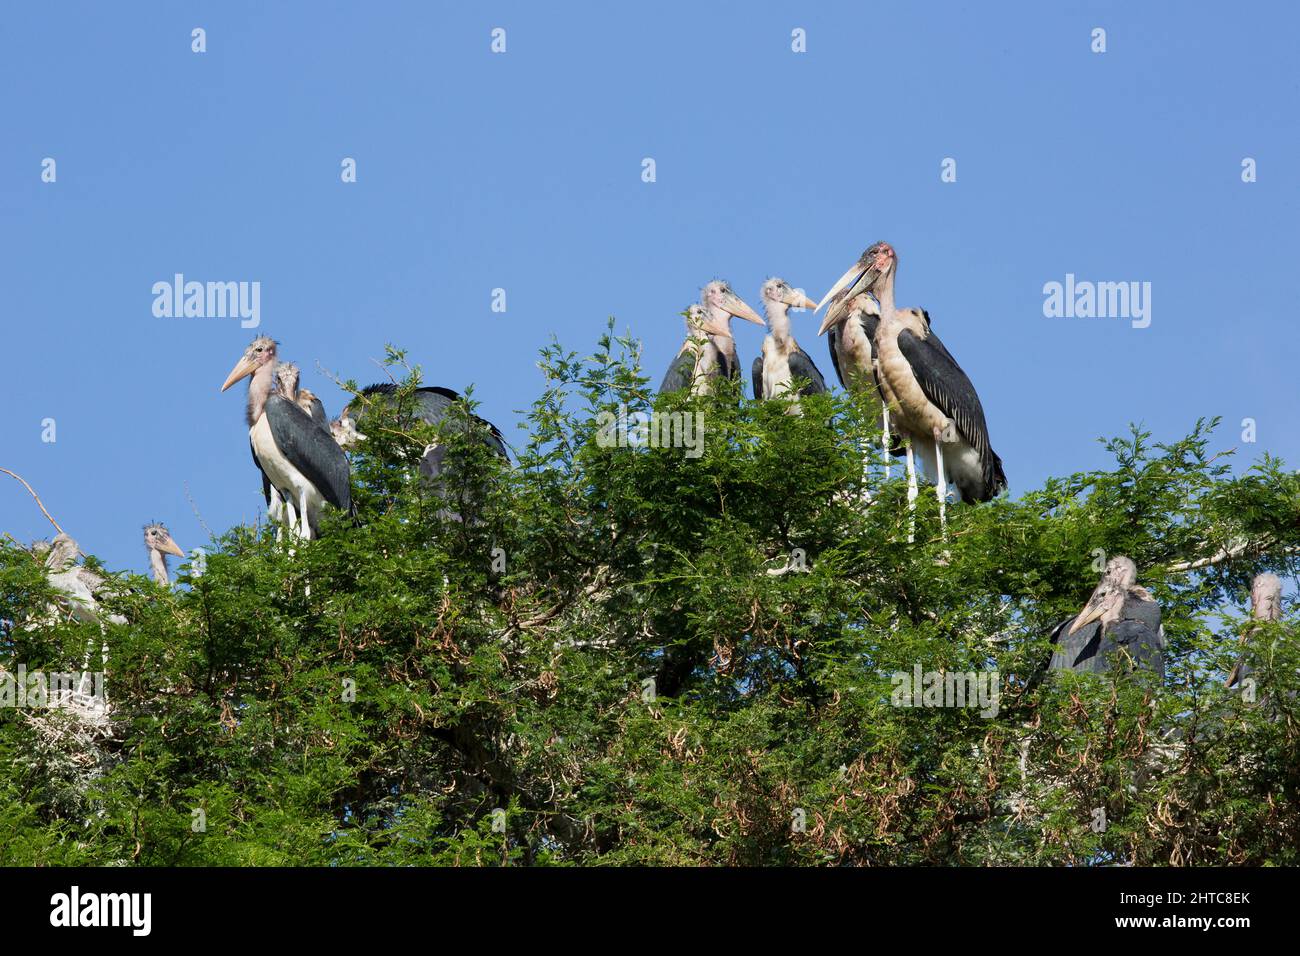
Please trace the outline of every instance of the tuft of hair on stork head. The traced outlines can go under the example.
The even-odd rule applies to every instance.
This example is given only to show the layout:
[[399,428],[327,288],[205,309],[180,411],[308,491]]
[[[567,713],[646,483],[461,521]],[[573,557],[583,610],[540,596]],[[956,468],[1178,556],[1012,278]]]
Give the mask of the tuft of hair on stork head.
[[734,293],[727,282],[715,279],[704,286],[701,292],[701,303],[706,309],[708,321],[705,330],[715,335],[730,336],[730,317],[735,316],[762,326],[767,324],[754,310]]
[[281,362],[276,365],[275,373],[276,377],[276,392],[289,401],[296,401],[299,391],[300,370],[297,365],[291,362]]
[[274,363],[276,359],[277,342],[269,336],[262,335],[255,338],[245,350],[242,356],[231,371],[221,388],[222,393],[242,379],[253,374],[269,363]]
[[897,269],[898,257],[892,246],[888,242],[880,241],[869,246],[854,264],[849,268],[823,297],[816,307],[819,311],[830,299],[847,290],[844,299],[850,299],[860,293],[873,290],[877,282],[893,273]]
[[773,277],[764,282],[760,291],[765,308],[769,305],[783,305],[796,308],[815,309],[816,305],[801,291],[792,288],[783,278]]
[[144,543],[148,550],[176,556],[183,557],[184,553],[176,543],[165,525],[160,522],[152,522],[144,527]]

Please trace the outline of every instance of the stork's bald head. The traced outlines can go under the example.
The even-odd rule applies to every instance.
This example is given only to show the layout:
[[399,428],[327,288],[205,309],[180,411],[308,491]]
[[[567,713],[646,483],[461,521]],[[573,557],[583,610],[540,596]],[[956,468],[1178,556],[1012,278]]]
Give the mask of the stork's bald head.
[[800,290],[794,289],[784,279],[777,277],[771,277],[761,286],[761,297],[765,307],[779,305],[797,308],[815,309],[815,304]]
[[289,401],[295,401],[299,393],[300,370],[296,364],[289,362],[281,362],[276,365],[276,392]]
[[1281,619],[1282,583],[1277,575],[1270,573],[1263,573],[1256,576],[1252,584],[1251,593],[1252,615],[1257,620],[1277,621]]
[[714,334],[730,335],[730,316],[738,317],[759,325],[765,325],[764,320],[747,304],[736,295],[724,280],[714,280],[704,286],[701,292],[701,303],[707,309],[711,322],[716,327],[708,330]]
[[154,522],[144,527],[144,541],[146,548],[150,551],[154,551],[179,557],[183,557],[184,553],[175,542],[165,525],[159,522]]
[[1072,635],[1094,621],[1101,619],[1104,629],[1118,622],[1128,596],[1150,599],[1146,592],[1136,586],[1137,573],[1135,563],[1125,556],[1115,556],[1107,562],[1101,579],[1082,611],[1076,616],[1067,633]]
[[849,299],[863,292],[876,292],[882,282],[897,269],[897,254],[889,243],[881,241],[870,246],[848,270],[837,281],[817,305],[818,310],[832,299],[846,292],[844,299]]
[[245,377],[256,372],[270,363],[274,363],[276,359],[277,343],[269,336],[258,336],[249,345],[221,387],[223,392]]
[[[1136,584],[1137,578],[1137,571],[1135,563],[1126,556],[1115,556],[1108,561],[1103,576],[1104,580],[1124,589],[1132,588]],[[922,310],[909,310],[917,313]]]
[[897,267],[897,253],[890,244],[884,241],[879,241],[867,249],[863,255],[863,259],[868,259],[877,271],[883,274]]
[[60,532],[52,541],[45,558],[45,563],[48,569],[59,571],[74,563],[80,550],[76,541],[67,534]]

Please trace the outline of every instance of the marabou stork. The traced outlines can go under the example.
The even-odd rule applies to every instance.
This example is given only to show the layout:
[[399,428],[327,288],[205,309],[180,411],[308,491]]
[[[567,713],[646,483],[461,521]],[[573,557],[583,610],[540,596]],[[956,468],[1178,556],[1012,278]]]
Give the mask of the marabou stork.
[[144,541],[149,557],[151,572],[155,582],[164,587],[170,587],[171,581],[165,555],[183,557],[184,553],[176,543],[166,527],[161,522],[154,522],[144,527]]
[[[740,378],[740,357],[736,353],[736,339],[732,337],[731,326],[732,315],[758,325],[764,325],[761,317],[736,294],[726,282],[717,278],[701,290],[698,302],[704,307],[707,318],[706,332],[713,351],[706,350],[705,384],[702,390],[707,390],[718,377]],[[702,385],[698,380],[694,382],[698,393]]]
[[832,299],[817,334],[827,336],[833,366],[842,387],[851,392],[869,391],[881,404],[882,432],[884,451],[884,474],[887,481],[890,476],[890,456],[905,456],[906,451],[898,436],[892,433],[888,406],[880,389],[874,341],[881,314],[879,304],[869,293],[861,293],[851,297],[843,290]]
[[99,622],[99,603],[97,593],[106,583],[106,579],[90,569],[77,564],[76,559],[81,552],[76,539],[61,531],[50,543],[46,549],[41,542],[32,549],[34,553],[44,552],[44,564],[47,570],[47,578],[51,586],[62,594],[64,608],[72,619],[85,622]]
[[[295,404],[311,417],[314,423],[327,433],[331,433],[330,425],[322,403],[309,389],[299,387],[300,371],[296,364],[287,362],[276,363],[276,394]],[[277,540],[281,540],[284,522],[292,528],[298,526],[300,518],[294,503],[285,501],[278,490],[263,472],[263,493],[267,503],[268,518],[277,524]],[[258,459],[254,453],[255,464]]]
[[250,344],[221,387],[223,392],[240,380],[250,376],[246,415],[254,459],[264,476],[263,488],[270,504],[270,488],[278,490],[285,503],[296,511],[294,533],[309,540],[317,536],[320,510],[325,501],[351,514],[350,471],[346,455],[326,431],[321,428],[292,400],[275,390],[277,344],[268,336],[259,336]]
[[[1261,573],[1254,578],[1251,589],[1251,610],[1252,622],[1241,634],[1241,643],[1245,644],[1252,633],[1258,629],[1258,622],[1276,622],[1281,620],[1282,604],[1282,582],[1277,575],[1270,573]],[[1237,662],[1225,683],[1227,687],[1234,687],[1253,672],[1247,659],[1244,657]]]
[[[752,365],[752,380],[755,399],[771,399],[790,395],[793,379],[805,379],[809,382],[798,391],[799,396],[821,393],[827,390],[823,376],[808,355],[796,342],[790,331],[789,307],[815,309],[815,304],[802,293],[793,289],[782,279],[774,277],[766,281],[761,288],[761,297],[766,315],[769,332],[764,340],[761,352]],[[798,414],[797,398],[791,405],[790,411]]]
[[[358,398],[353,400],[329,427],[334,440],[343,450],[351,448],[366,437],[358,427],[366,415],[370,402],[377,400],[392,400],[399,388],[392,384],[374,384],[363,389]],[[463,401],[462,396],[451,389],[438,386],[418,387],[414,393],[415,406],[409,413],[412,419],[438,426],[447,419],[455,403]],[[446,445],[434,442],[423,450],[419,470],[426,481],[435,484],[443,470]],[[508,461],[509,457],[500,431],[491,423],[477,416],[471,417],[485,429],[484,441],[492,452]],[[459,428],[459,422],[453,421],[452,429]]]
[[1137,584],[1137,570],[1133,561],[1123,556],[1115,556],[1108,561],[1100,582],[1079,614],[1059,624],[1053,631],[1050,640],[1056,647],[1049,663],[1049,670],[1069,670],[1077,672],[1103,673],[1111,669],[1116,654],[1122,651],[1136,667],[1153,671],[1163,677],[1163,653],[1165,642],[1160,609],[1150,592]]
[[688,306],[684,313],[687,334],[684,342],[667,370],[659,388],[660,393],[677,391],[689,387],[696,396],[707,391],[710,379],[719,362],[719,353],[709,340],[710,320],[704,306],[696,303]]
[[880,386],[894,427],[908,442],[909,500],[915,499],[915,466],[910,446],[914,442],[935,481],[942,523],[950,484],[955,486],[959,500],[988,501],[1007,487],[1001,461],[992,449],[982,406],[972,383],[930,327],[929,313],[919,309],[897,310],[894,299],[894,281],[898,258],[890,244],[879,242],[869,247],[823,298],[821,305],[842,292],[851,297],[869,290],[880,305],[881,317],[873,340]]
[[[128,623],[125,618],[117,614],[102,615],[99,596],[106,588],[108,580],[95,571],[76,563],[77,556],[82,553],[76,541],[64,532],[60,532],[50,544],[44,560],[48,580],[52,587],[62,594],[61,605],[73,620],[98,624],[101,632],[101,667],[106,672],[108,661],[108,649],[104,629],[104,620],[116,624]],[[106,698],[96,700],[89,697],[92,685],[89,670],[95,642],[93,637],[88,644],[82,666],[83,676],[78,686],[79,699],[74,702],[82,716],[99,718],[105,715],[107,706]],[[58,609],[51,609],[56,615]]]

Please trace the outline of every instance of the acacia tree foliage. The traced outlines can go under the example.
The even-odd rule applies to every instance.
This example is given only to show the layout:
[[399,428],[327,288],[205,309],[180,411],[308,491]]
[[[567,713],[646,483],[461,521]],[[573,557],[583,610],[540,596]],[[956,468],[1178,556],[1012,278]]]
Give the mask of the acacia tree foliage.
[[[812,396],[794,416],[779,403],[651,395],[630,343],[612,329],[585,359],[554,344],[540,356],[545,382],[511,466],[481,444],[468,414],[438,435],[410,416],[413,371],[393,405],[372,410],[353,467],[358,524],[334,513],[319,541],[278,546],[270,527],[235,527],[211,543],[202,575],[187,565],[173,590],[130,576],[105,604],[128,622],[106,625],[112,721],[90,752],[49,728],[75,714],[0,710],[0,860],[9,864],[552,864],[1294,864],[1300,861],[1300,667],[1295,618],[1248,632],[1241,609],[1254,573],[1292,573],[1300,537],[1300,479],[1268,456],[1234,478],[1205,421],[1179,442],[1155,445],[1142,430],[1107,442],[1115,467],[1056,479],[1018,499],[950,508],[944,538],[932,493],[920,495],[912,544],[901,467],[885,482],[877,459],[864,471],[862,450],[879,449],[870,400]],[[1051,626],[1077,611],[1098,580],[1098,555],[1128,554],[1162,607],[1169,646],[1162,683],[1137,675],[1043,675]],[[100,633],[96,624],[48,620],[50,592],[38,562],[20,547],[0,544],[0,666],[66,670]],[[1001,695],[994,718],[971,709],[894,707],[892,674],[923,670],[997,671]],[[699,458],[672,447],[601,447],[600,413],[699,411],[706,429]],[[414,459],[435,437],[450,445],[443,498],[415,478]],[[1245,632],[1255,669],[1257,702],[1223,687]],[[1186,572],[1179,562],[1220,558]]]

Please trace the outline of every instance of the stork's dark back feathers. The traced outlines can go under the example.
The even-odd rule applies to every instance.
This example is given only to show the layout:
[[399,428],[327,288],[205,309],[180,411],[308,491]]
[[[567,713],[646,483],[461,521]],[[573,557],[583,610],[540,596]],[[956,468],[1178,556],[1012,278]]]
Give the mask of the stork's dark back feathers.
[[1100,620],[1092,621],[1073,634],[1067,633],[1074,618],[1065,620],[1053,630],[1051,637],[1055,649],[1048,666],[1050,670],[1071,670],[1076,672],[1105,673],[1114,665],[1120,652],[1124,652],[1136,667],[1163,676],[1164,633],[1161,628],[1161,609],[1155,601],[1129,594],[1125,598],[1121,619],[1108,627]]
[[[446,418],[453,404],[463,400],[463,396],[451,389],[439,386],[424,386],[416,389],[414,395],[416,406],[413,412],[415,417],[436,427]],[[509,458],[502,434],[494,424],[476,415],[473,420],[486,428],[488,435],[485,441],[492,450],[503,458]],[[369,385],[360,392],[361,396],[368,398],[379,396],[393,398],[400,392],[398,386],[390,383]],[[349,415],[359,424],[365,413],[365,402],[355,400],[349,407]]]
[[329,433],[318,427],[309,415],[294,403],[277,394],[268,399],[265,412],[272,437],[283,455],[313,485],[318,489],[324,499],[337,508],[349,513],[353,511],[350,492],[350,467],[346,455]]
[[929,327],[929,315],[923,312],[928,332],[924,339],[905,329],[897,337],[899,347],[927,398],[952,420],[963,438],[979,455],[982,477],[979,487],[959,487],[965,500],[989,501],[1006,488],[1007,483],[1001,460],[993,451],[982,405],[971,381],[937,335]]
[[666,373],[659,388],[659,393],[669,393],[688,387],[692,384],[696,357],[688,350],[683,350],[675,356]]

